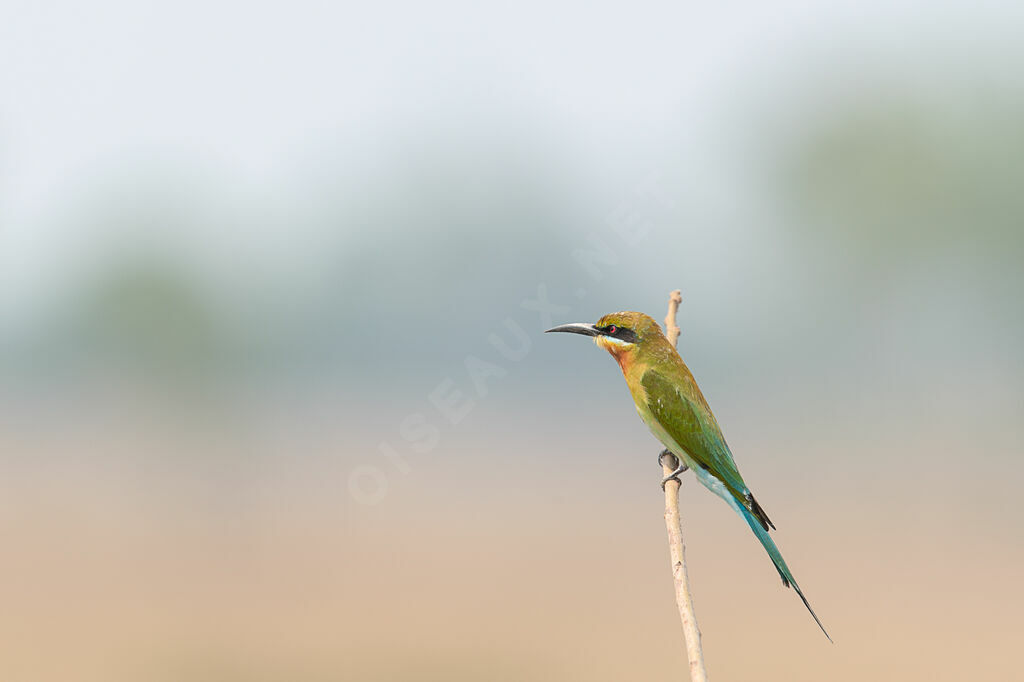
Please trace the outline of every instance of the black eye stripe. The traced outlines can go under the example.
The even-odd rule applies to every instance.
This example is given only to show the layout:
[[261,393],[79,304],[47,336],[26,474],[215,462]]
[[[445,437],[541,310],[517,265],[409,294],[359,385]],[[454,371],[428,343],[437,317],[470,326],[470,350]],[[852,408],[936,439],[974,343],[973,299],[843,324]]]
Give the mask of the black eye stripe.
[[600,327],[596,329],[604,335],[621,340],[628,343],[637,343],[638,337],[632,330],[616,325],[612,324]]

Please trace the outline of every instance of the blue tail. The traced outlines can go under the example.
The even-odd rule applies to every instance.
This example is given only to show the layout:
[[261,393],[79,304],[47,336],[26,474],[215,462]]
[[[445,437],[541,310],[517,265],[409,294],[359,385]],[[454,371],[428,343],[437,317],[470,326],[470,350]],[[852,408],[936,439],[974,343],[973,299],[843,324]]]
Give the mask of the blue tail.
[[801,590],[784,560],[777,546],[759,519],[733,499],[731,503],[734,508],[744,519],[757,537],[773,562],[782,579],[784,586],[793,588],[797,593],[805,606],[830,642],[832,640]]

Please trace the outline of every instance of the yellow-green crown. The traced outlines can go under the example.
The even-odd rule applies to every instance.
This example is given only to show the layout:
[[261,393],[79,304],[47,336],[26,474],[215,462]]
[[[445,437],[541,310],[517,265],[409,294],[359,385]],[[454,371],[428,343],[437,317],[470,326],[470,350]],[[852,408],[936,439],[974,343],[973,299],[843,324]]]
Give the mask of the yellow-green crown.
[[600,318],[595,326],[603,328],[613,325],[633,332],[641,342],[654,336],[662,335],[661,328],[653,318],[643,313],[631,311],[621,311],[607,314]]

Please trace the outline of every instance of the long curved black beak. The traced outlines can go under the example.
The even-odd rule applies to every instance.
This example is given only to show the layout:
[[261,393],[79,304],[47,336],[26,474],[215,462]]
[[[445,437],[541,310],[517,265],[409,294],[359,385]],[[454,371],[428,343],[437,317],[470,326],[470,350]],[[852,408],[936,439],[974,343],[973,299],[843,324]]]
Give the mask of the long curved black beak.
[[562,325],[546,330],[545,333],[554,332],[563,332],[579,334],[589,336],[599,336],[601,333],[594,325],[586,323],[571,323]]

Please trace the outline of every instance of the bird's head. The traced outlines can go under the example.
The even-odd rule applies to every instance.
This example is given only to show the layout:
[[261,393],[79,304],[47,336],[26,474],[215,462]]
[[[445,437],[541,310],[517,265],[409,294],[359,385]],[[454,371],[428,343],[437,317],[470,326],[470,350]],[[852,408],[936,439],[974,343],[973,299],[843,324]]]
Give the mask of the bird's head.
[[649,316],[639,312],[626,311],[606,314],[594,324],[584,323],[565,324],[545,331],[574,333],[594,337],[595,343],[612,354],[625,371],[639,355],[649,348],[658,344],[659,340],[667,342],[658,323]]

